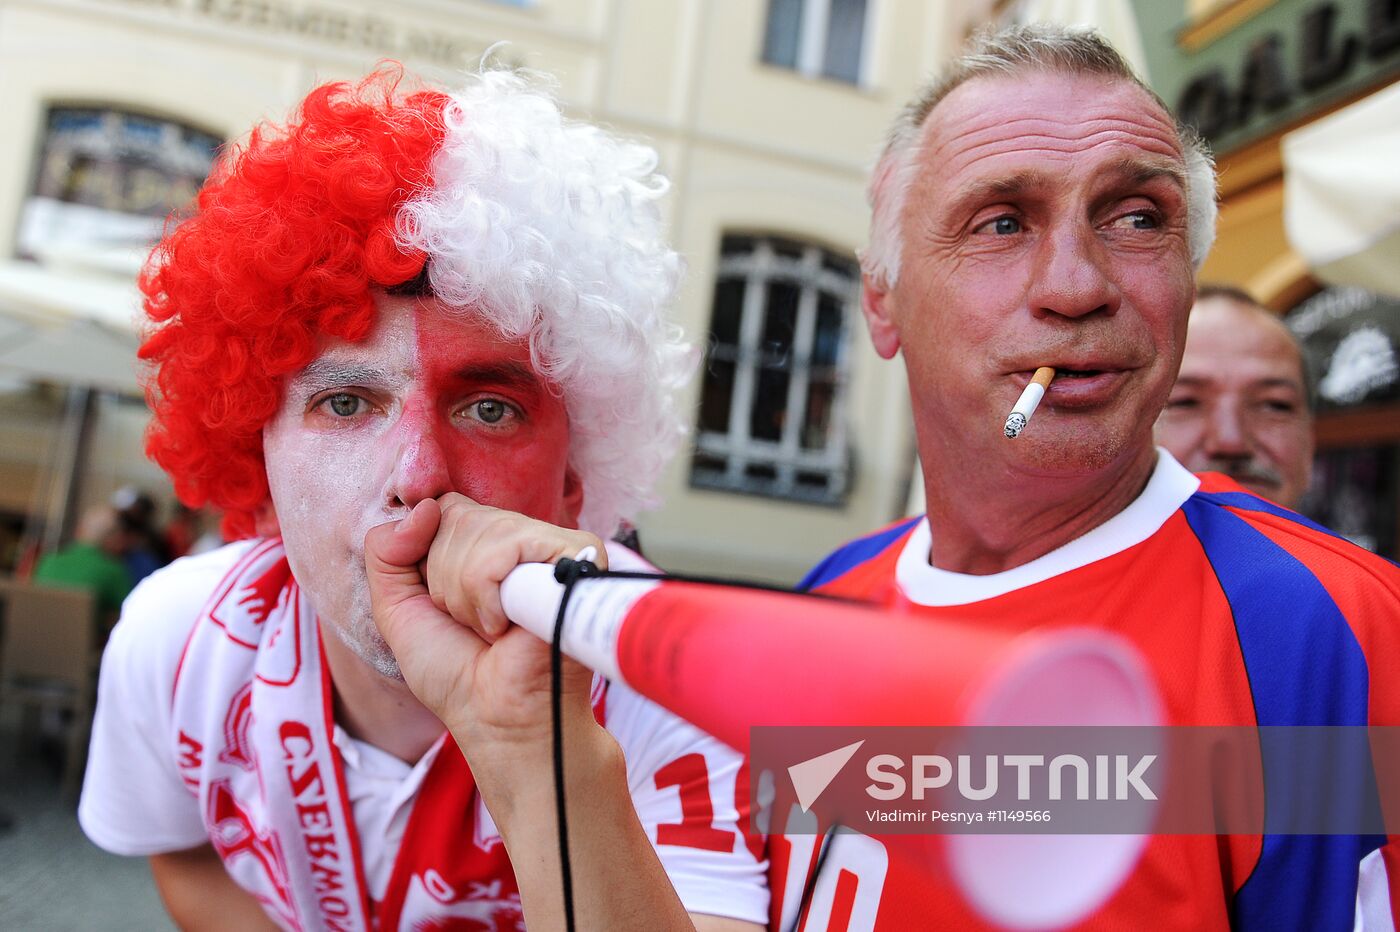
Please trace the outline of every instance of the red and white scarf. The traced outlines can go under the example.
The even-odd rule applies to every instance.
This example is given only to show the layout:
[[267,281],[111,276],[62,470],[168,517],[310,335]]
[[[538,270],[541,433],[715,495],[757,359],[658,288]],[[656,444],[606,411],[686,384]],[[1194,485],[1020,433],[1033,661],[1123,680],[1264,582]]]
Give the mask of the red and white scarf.
[[174,750],[182,779],[199,801],[211,842],[234,881],[251,893],[283,928],[295,930],[511,930],[524,928],[516,880],[499,837],[480,830],[474,781],[460,750],[446,735],[418,791],[383,900],[374,902],[369,894],[339,752],[333,743],[332,696],[316,615],[291,573],[280,539],[256,543],[221,581],[192,631],[177,671],[173,698]]

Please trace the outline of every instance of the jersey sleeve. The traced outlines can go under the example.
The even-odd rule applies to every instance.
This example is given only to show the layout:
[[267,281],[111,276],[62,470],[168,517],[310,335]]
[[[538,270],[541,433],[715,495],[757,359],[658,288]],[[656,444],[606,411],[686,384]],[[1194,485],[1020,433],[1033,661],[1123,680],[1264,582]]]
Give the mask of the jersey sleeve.
[[904,519],[865,537],[850,542],[825,557],[804,576],[795,587],[796,591],[809,592],[819,589],[865,562],[874,559],[909,532],[922,520],[922,516]]
[[738,752],[617,682],[608,689],[606,725],[621,746],[626,759],[629,789],[641,822],[687,911],[766,924],[769,899],[762,839],[747,832],[749,809],[746,761]]
[[185,642],[208,594],[227,567],[229,547],[210,554],[180,561],[142,581],[127,598],[103,656],[91,743],[78,814],[81,826],[92,843],[116,855],[144,856],[188,849],[208,841],[196,796],[184,784],[176,767],[176,738],[171,734],[172,698],[175,677]]

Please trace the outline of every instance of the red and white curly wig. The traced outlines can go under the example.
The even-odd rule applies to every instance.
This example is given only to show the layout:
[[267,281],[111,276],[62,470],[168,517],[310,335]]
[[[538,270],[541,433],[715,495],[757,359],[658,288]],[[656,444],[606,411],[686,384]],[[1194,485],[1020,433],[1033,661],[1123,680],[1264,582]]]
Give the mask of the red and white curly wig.
[[253,535],[255,512],[268,498],[261,429],[277,410],[284,380],[311,362],[322,339],[364,340],[375,322],[372,290],[393,288],[427,273],[428,288],[443,304],[486,319],[507,337],[528,339],[535,367],[563,393],[570,419],[570,463],[585,485],[581,526],[605,536],[650,501],[651,488],[684,432],[674,397],[690,373],[692,353],[664,316],[679,283],[682,261],[664,240],[658,202],[666,189],[652,149],[563,118],[555,99],[513,72],[485,71],[459,91],[401,90],[402,70],[384,66],[357,84],[330,83],[311,91],[288,125],[255,127],[246,144],[225,154],[198,197],[197,208],[158,243],[140,281],[151,326],[140,355],[155,365],[147,394],[154,413],[146,450],[172,477],[179,498],[193,506],[210,503],[224,510],[226,536]]

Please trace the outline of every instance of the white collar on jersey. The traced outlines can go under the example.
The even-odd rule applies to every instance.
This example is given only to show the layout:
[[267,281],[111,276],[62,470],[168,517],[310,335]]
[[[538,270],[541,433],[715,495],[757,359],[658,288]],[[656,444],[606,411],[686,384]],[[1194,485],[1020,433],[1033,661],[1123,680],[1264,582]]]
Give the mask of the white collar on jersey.
[[899,587],[912,603],[930,606],[949,606],[967,604],[1002,595],[1114,555],[1144,541],[1157,531],[1199,487],[1199,479],[1178,463],[1165,449],[1157,448],[1158,460],[1146,488],[1127,508],[1089,532],[1028,563],[1000,573],[977,576],[936,569],[927,562],[931,543],[931,530],[926,516],[918,523],[898,558],[896,574]]

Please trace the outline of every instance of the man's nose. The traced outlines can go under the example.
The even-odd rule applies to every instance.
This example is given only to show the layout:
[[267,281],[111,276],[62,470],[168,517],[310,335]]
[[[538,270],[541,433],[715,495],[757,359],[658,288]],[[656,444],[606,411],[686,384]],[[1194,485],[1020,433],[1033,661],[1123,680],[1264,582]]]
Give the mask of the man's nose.
[[1104,246],[1087,223],[1065,223],[1049,229],[1039,242],[1028,301],[1032,313],[1040,318],[1054,316],[1076,318],[1099,312],[1109,315],[1116,313],[1121,303],[1121,289],[1112,272]]
[[386,504],[392,510],[411,508],[423,499],[436,498],[454,489],[451,480],[447,452],[442,433],[446,428],[427,412],[408,410],[401,416],[395,428],[389,450],[394,457],[386,490]]
[[1204,442],[1204,452],[1213,459],[1248,458],[1253,452],[1248,426],[1245,422],[1239,405],[1228,401],[1221,401],[1213,405],[1208,412]]

